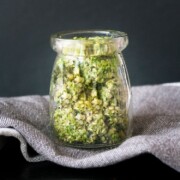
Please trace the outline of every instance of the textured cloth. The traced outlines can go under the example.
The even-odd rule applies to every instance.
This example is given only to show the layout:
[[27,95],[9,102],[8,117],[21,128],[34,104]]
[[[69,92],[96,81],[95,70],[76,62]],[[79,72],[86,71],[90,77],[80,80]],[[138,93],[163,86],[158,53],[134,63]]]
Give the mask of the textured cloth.
[[[133,136],[125,141],[120,145],[112,149],[100,149],[94,150],[90,149],[86,150],[82,149],[75,149],[58,145],[54,141],[49,127],[48,96],[29,96],[9,98],[0,98],[0,135],[5,136],[12,136],[16,138],[20,141],[20,147],[23,155],[27,161],[34,162],[48,160],[63,166],[79,168],[101,167],[114,164],[143,153],[151,153],[165,163],[180,172],[180,86],[162,85],[158,85],[154,86],[144,86],[132,88],[133,98],[133,118],[132,122],[133,132]],[[27,147],[27,142],[39,155],[32,157],[28,154]]]

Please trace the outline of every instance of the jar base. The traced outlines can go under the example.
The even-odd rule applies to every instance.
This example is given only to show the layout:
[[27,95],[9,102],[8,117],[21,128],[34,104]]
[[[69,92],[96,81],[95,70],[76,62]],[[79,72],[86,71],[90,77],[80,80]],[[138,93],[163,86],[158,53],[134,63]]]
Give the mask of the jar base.
[[59,145],[68,147],[72,148],[83,149],[90,149],[92,150],[95,149],[93,150],[98,149],[111,149],[116,147],[123,143],[126,139],[122,140],[121,142],[114,144],[108,144],[110,145],[106,144],[93,144],[89,145],[85,144],[87,145],[76,144],[72,144],[61,142],[57,142]]

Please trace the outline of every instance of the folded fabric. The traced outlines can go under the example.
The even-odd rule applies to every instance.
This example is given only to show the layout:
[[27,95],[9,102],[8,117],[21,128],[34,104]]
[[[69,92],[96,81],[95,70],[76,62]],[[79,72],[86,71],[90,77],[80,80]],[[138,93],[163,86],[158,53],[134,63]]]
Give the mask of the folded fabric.
[[[162,85],[157,85],[155,86],[148,86],[134,87],[132,88],[133,100],[133,118],[132,123],[133,131],[133,135],[122,143],[121,145],[111,149],[98,149],[94,150],[90,149],[77,149],[63,146],[55,143],[49,125],[50,122],[49,117],[49,107],[48,96],[28,96],[8,98],[0,98],[0,136],[12,136],[16,138],[20,141],[20,147],[23,155],[27,161],[35,162],[48,160],[63,166],[78,168],[82,168],[101,167],[114,164],[146,152],[153,154],[163,162],[178,171],[180,171],[180,86]],[[39,154],[32,158],[28,153],[27,148],[27,143]]]

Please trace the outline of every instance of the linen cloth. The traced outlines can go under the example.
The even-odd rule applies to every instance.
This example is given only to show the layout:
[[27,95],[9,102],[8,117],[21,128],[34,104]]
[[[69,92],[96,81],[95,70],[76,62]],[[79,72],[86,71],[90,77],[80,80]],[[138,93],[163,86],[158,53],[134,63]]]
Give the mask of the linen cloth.
[[[142,86],[132,88],[133,102],[133,117],[132,124],[133,132],[132,136],[126,140],[120,145],[114,148],[108,149],[98,149],[94,150],[90,149],[77,149],[60,145],[55,142],[49,126],[49,107],[48,96],[26,96],[20,97],[0,98],[0,136],[11,136],[17,138],[20,142],[20,149],[25,159],[30,162],[50,161],[66,167],[81,168],[86,168],[101,167],[114,164],[133,157],[143,153],[150,153],[152,154],[166,164],[180,172],[180,86],[176,86],[169,84],[164,85]],[[28,152],[27,147],[28,143],[38,154],[38,155],[31,157]]]

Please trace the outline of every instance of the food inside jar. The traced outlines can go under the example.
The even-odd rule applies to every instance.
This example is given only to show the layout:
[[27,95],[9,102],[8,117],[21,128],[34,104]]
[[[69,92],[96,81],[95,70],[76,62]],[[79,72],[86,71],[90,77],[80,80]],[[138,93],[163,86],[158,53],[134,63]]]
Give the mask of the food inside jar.
[[83,145],[81,144],[90,145],[97,144],[102,145],[104,144],[109,145],[118,144],[126,138],[128,123],[128,116],[126,107],[127,97],[127,90],[124,84],[121,74],[121,68],[123,68],[119,59],[120,57],[117,53],[113,45],[108,45],[106,41],[110,40],[102,37],[95,37],[93,38],[77,38],[83,41],[83,45],[77,47],[73,47],[66,46],[62,49],[62,53],[57,57],[52,75],[50,90],[51,101],[53,105],[51,115],[54,130],[60,141],[65,143],[72,144]]

